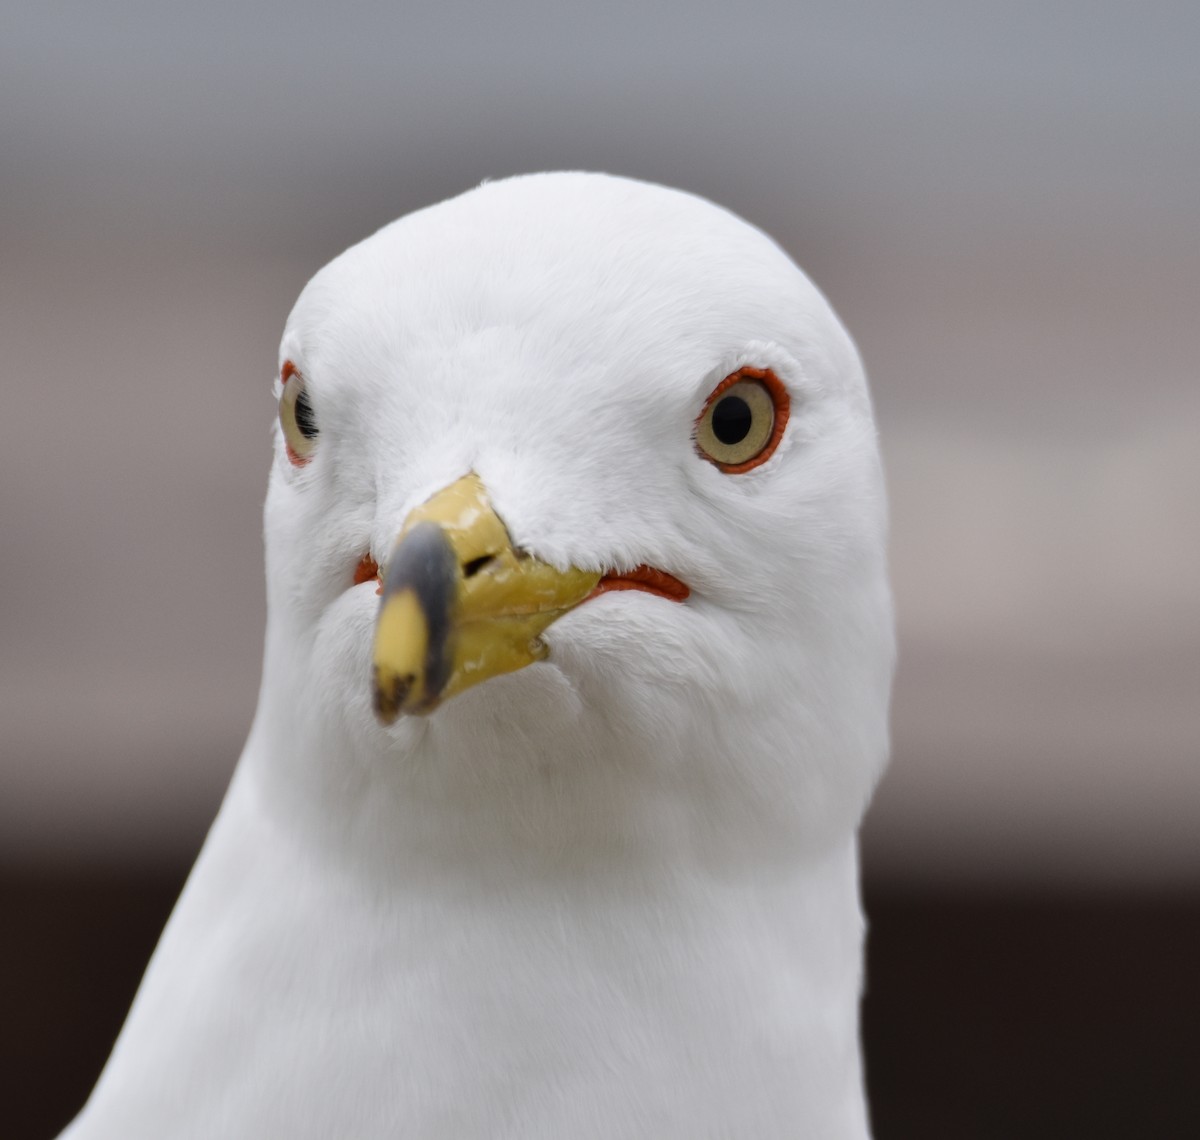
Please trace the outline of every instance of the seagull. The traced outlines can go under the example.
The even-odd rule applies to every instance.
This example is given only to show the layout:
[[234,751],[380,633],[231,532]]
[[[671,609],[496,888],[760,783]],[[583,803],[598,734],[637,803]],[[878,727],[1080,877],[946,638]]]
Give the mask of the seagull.
[[723,209],[689,193],[597,173],[547,173],[497,181],[399,219],[337,257],[306,285],[288,319],[280,346],[274,457],[264,515],[268,617],[258,711],[226,796],[89,1103],[63,1135],[71,1140],[226,1138],[861,1138],[870,1135],[859,1036],[863,928],[856,829],[886,761],[895,629],[886,569],[886,500],[870,397],[856,348],[823,296],[770,237]]

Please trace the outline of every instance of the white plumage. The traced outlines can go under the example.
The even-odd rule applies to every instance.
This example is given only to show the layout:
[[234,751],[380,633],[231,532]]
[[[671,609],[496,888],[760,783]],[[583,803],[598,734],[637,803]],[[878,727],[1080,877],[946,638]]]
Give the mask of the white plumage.
[[[819,293],[769,238],[728,213],[688,194],[605,176],[555,173],[497,182],[399,220],[337,258],[307,285],[287,323],[280,354],[303,374],[318,432],[310,462],[295,467],[279,439],[265,512],[269,617],[259,709],[233,782],[94,1094],[66,1135],[72,1140],[209,1137],[846,1138],[868,1135],[857,1033],[863,926],[857,891],[856,827],[885,760],[894,639],[885,561],[885,502],[869,398],[854,346]],[[521,555],[601,573],[656,566],[691,587],[685,603],[634,590],[595,596],[548,627],[549,659],[479,684],[425,715],[380,725],[371,712],[372,639],[380,603],[373,583],[351,584],[364,553],[383,565],[412,510],[469,473],[477,474]],[[698,454],[693,425],[720,380],[743,366],[771,370],[787,388],[791,413],[774,454],[754,469],[730,475]]]

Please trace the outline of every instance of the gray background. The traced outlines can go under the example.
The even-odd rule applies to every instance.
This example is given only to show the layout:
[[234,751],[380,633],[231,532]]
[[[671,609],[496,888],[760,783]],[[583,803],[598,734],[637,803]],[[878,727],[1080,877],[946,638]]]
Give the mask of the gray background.
[[234,764],[255,703],[264,615],[260,531],[276,341],[296,292],[326,259],[395,216],[493,177],[540,168],[594,168],[675,184],[723,203],[778,237],[828,294],[859,342],[873,380],[893,499],[894,563],[902,652],[894,709],[895,758],[867,825],[868,866],[879,876],[997,882],[1195,883],[1200,873],[1200,396],[1196,329],[1200,296],[1200,7],[1193,2],[846,5],[584,4],[290,5],[255,3],[6,5],[0,53],[0,858],[22,860],[178,862],[197,846]]

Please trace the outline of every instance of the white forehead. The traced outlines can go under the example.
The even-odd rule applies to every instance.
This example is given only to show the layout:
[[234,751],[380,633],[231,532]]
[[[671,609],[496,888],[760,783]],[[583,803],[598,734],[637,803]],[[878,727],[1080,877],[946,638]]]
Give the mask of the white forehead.
[[288,322],[280,354],[319,370],[332,364],[339,384],[376,383],[407,363],[458,371],[454,363],[497,370],[534,365],[566,377],[599,358],[634,373],[688,386],[750,345],[777,345],[817,374],[813,379],[861,389],[861,371],[849,340],[821,295],[771,239],[727,211],[680,191],[610,176],[572,173],[525,176],[490,184],[400,219],[343,253],[317,274],[304,290]]

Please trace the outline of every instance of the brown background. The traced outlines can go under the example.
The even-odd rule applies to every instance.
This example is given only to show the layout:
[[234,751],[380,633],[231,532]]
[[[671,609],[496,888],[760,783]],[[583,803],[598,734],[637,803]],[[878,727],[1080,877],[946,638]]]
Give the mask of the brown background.
[[721,201],[778,237],[829,295],[860,344],[872,377],[890,480],[902,656],[894,709],[895,760],[867,824],[866,867],[875,923],[866,1033],[879,1136],[1137,1135],[1152,1103],[1187,1135],[1200,1123],[1197,954],[1200,944],[1200,448],[1196,326],[1200,297],[1200,9],[1191,3],[830,5],[804,13],[797,5],[559,4],[322,7],[256,0],[238,5],[42,4],[5,12],[0,55],[0,829],[5,1075],[18,1135],[47,1136],[77,1107],[93,1080],[169,904],[217,806],[253,712],[264,618],[260,534],[276,341],[296,292],[323,261],[394,216],[492,177],[545,168],[598,168],[679,185]]

